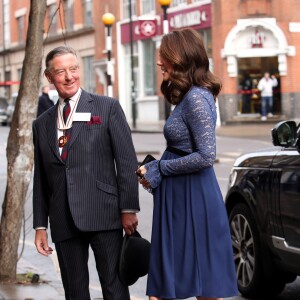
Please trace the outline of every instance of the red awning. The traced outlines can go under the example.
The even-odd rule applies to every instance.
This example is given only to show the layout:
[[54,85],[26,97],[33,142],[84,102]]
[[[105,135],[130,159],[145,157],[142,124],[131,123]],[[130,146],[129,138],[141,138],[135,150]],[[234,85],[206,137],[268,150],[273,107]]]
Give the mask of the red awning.
[[20,83],[20,81],[0,81],[0,86],[4,86],[19,85]]

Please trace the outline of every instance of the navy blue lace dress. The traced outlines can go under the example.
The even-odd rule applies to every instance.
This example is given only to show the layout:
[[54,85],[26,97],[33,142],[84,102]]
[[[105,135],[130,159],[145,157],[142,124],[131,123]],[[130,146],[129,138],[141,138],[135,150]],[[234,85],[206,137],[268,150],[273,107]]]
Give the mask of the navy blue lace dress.
[[230,297],[238,294],[228,220],[223,199],[216,178],[213,167],[216,155],[215,127],[216,123],[216,110],[213,96],[207,89],[199,87],[192,87],[181,102],[177,105],[165,124],[164,133],[168,145],[189,153],[185,156],[180,156],[166,150],[163,154],[160,161],[160,172],[158,167],[159,161],[153,161],[145,165],[147,172],[144,177],[151,183],[154,199],[154,203],[150,263],[147,286],[147,295],[170,299],[183,299],[195,296],[212,297]]

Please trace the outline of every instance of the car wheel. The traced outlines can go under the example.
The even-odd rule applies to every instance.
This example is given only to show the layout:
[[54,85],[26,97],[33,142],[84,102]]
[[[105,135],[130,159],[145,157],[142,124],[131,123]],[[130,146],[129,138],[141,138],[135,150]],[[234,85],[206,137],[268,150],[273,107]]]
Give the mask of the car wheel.
[[[278,280],[272,284],[265,278],[264,273],[261,255],[261,247],[258,230],[253,216],[249,208],[245,204],[239,203],[232,210],[229,217],[231,235],[237,279],[238,288],[241,294],[249,298],[253,298],[265,295],[270,296],[270,292],[273,295],[279,294],[283,289],[285,285],[285,282]],[[274,288],[274,284],[276,285],[276,289]]]

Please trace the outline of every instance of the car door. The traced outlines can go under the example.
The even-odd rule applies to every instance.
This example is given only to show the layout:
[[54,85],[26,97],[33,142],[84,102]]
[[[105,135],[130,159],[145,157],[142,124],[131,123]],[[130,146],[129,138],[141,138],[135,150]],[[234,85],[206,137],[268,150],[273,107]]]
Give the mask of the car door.
[[300,154],[296,149],[292,149],[288,148],[278,153],[274,159],[274,163],[273,167],[280,171],[281,169],[280,184],[280,207],[281,217],[285,239],[286,244],[287,247],[291,247],[300,248]]

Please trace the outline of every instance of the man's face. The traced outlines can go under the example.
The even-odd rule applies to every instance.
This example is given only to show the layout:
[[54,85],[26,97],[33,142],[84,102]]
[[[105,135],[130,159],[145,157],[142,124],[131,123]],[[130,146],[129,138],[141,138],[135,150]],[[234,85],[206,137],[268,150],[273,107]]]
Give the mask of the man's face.
[[80,76],[78,64],[76,57],[73,54],[70,53],[57,56],[50,62],[49,67],[45,74],[49,82],[55,86],[60,97],[64,98],[68,98],[73,96],[78,90],[80,86]]

